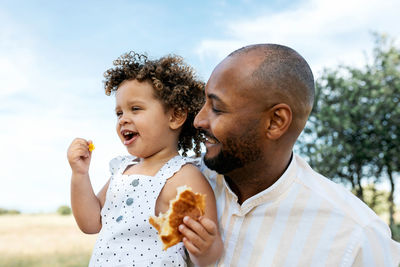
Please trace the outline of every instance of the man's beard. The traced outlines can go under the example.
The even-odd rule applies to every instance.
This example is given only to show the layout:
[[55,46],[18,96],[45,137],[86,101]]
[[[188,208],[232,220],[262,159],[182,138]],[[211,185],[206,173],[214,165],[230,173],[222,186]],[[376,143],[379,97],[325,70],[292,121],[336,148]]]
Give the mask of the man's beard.
[[204,162],[206,166],[210,169],[214,170],[220,174],[226,174],[236,169],[241,168],[250,163],[256,160],[259,160],[262,154],[259,145],[259,139],[256,134],[254,128],[242,136],[231,138],[226,140],[226,144],[222,146],[221,151],[215,157],[211,158],[207,158],[207,152],[204,158]]
[[218,155],[212,158],[208,158],[204,157],[204,162],[206,166],[210,169],[215,171],[221,174],[226,174],[237,168],[240,168],[244,166],[243,161],[234,155],[226,151],[221,151]]

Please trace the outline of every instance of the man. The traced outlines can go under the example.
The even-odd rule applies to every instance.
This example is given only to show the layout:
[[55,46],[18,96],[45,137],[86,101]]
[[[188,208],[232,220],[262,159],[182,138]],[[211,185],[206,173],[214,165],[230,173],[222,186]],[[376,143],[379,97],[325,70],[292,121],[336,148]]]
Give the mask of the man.
[[313,171],[303,159],[292,153],[293,146],[304,127],[313,106],[314,92],[314,79],[310,68],[307,63],[296,51],[284,46],[272,44],[261,44],[244,47],[232,53],[215,68],[206,86],[206,102],[194,121],[196,127],[203,130],[206,136],[204,162],[208,168],[203,171],[208,176],[216,194],[221,232],[224,239],[225,253],[216,265],[222,266],[398,266],[400,259],[400,244],[392,240],[388,226],[367,206],[345,189]]

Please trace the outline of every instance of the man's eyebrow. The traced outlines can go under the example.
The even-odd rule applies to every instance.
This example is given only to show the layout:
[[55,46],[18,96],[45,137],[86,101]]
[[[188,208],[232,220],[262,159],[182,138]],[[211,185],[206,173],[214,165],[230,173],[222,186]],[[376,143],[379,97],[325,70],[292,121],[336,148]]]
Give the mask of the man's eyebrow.
[[217,95],[210,93],[212,94],[208,94],[207,97],[213,100],[220,101],[218,102],[223,102]]
[[208,100],[209,99],[216,104],[221,108],[225,108],[226,109],[227,107],[225,102],[218,96],[212,93],[211,93],[207,95]]

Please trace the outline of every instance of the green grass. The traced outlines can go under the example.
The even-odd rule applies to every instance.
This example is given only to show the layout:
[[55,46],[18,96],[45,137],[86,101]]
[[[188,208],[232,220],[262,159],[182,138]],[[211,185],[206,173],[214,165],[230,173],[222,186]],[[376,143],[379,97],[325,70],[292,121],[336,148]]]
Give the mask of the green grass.
[[87,267],[89,262],[90,257],[90,253],[78,253],[80,254],[72,253],[68,254],[68,253],[63,254],[59,253],[51,253],[53,254],[31,255],[1,255],[0,260],[0,266],[15,267]]

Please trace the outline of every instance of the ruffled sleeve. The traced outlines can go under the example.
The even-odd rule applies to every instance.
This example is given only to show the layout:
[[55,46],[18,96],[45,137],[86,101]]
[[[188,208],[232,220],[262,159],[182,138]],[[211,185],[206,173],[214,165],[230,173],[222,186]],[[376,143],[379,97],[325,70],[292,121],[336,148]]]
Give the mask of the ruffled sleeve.
[[112,176],[119,172],[121,172],[125,169],[128,164],[132,162],[135,158],[135,157],[128,155],[124,156],[118,156],[112,159],[109,163],[109,169]]
[[192,157],[184,157],[183,159],[187,162],[185,163],[190,163],[194,165],[198,168],[200,168],[202,163],[202,159],[199,157],[196,158]]
[[171,159],[160,169],[156,175],[157,176],[165,180],[171,177],[182,168],[182,166],[189,163],[194,165],[199,168],[200,166],[200,162],[198,159],[182,157],[178,155]]

